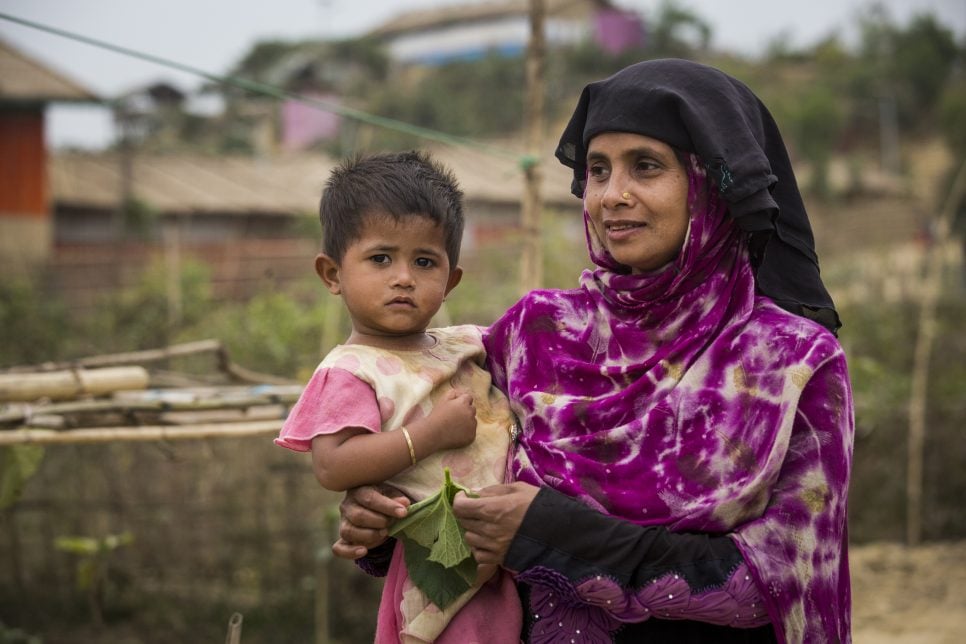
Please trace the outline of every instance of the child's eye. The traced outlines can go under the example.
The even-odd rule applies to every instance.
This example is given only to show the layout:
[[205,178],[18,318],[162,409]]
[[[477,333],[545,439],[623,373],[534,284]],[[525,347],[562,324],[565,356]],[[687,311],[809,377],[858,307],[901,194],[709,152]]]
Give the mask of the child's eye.
[[389,256],[385,254],[378,254],[370,257],[370,261],[377,264],[389,264],[390,260]]
[[422,257],[415,260],[416,265],[421,268],[430,268],[435,267],[436,263],[433,259]]

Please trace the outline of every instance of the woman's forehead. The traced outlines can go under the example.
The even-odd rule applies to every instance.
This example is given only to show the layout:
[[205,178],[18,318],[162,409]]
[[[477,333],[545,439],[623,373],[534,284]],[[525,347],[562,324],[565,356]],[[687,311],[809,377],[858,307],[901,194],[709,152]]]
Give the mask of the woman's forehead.
[[603,132],[596,135],[588,141],[587,152],[588,157],[603,153],[609,156],[637,151],[648,152],[654,154],[673,155],[673,148],[659,139],[640,134],[628,132]]

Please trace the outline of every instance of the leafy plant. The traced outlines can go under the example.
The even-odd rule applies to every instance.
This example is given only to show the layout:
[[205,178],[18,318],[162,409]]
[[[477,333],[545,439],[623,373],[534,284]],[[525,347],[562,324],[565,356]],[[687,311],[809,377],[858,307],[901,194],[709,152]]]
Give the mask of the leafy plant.
[[68,340],[62,329],[70,328],[67,309],[57,298],[51,297],[41,278],[32,279],[12,278],[5,277],[0,283],[0,336],[3,340],[0,344],[0,365],[8,366],[54,360],[62,356]]
[[134,538],[130,531],[115,535],[109,535],[99,538],[73,536],[56,538],[55,549],[79,556],[76,572],[76,586],[78,590],[86,593],[93,621],[97,624],[103,624],[105,597],[109,582],[110,560],[116,550],[133,543]]
[[42,644],[43,640],[38,636],[30,634],[20,628],[12,628],[8,627],[0,620],[0,644]]
[[4,510],[19,499],[27,482],[35,472],[43,459],[44,453],[44,448],[34,445],[15,445],[0,449],[0,510]]
[[[173,276],[161,260],[148,267],[133,287],[105,294],[92,314],[81,320],[82,333],[78,334],[92,345],[83,349],[84,353],[120,351],[158,347],[174,341],[179,328],[194,325],[212,309],[210,272],[207,266],[197,262],[183,262],[179,275]],[[171,287],[172,276],[177,282],[177,302]]]
[[136,197],[130,197],[123,202],[122,209],[122,217],[125,236],[130,238],[143,239],[149,239],[156,234],[159,217],[158,209],[146,201]]

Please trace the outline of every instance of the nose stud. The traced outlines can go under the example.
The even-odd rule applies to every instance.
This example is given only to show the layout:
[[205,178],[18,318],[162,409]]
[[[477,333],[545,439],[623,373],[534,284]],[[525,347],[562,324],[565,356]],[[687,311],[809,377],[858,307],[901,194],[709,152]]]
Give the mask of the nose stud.
[[623,192],[622,194],[622,198],[625,200],[629,200],[631,196],[629,192]]

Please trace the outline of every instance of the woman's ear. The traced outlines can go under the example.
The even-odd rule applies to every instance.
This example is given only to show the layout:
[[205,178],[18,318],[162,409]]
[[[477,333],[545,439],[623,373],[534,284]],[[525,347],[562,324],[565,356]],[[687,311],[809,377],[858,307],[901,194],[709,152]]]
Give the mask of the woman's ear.
[[337,262],[330,257],[324,254],[319,254],[315,259],[315,268],[316,272],[331,294],[337,295],[341,294],[340,270]]
[[450,291],[460,283],[462,277],[463,271],[461,267],[457,265],[450,273],[445,290],[444,297],[448,295]]

